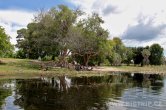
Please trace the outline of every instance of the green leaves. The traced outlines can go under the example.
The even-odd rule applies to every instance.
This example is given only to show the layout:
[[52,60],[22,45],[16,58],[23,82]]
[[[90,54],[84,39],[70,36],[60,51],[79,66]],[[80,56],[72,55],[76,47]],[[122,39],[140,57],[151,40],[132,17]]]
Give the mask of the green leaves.
[[7,57],[11,55],[12,55],[14,48],[12,44],[10,42],[10,38],[5,32],[4,27],[3,29],[0,25],[0,57]]
[[163,48],[158,44],[154,44],[150,46],[150,53],[151,51],[150,59],[150,63],[153,65],[161,65],[162,63],[163,52]]
[[151,55],[151,51],[150,53],[149,49],[145,49],[141,52],[143,57],[144,57],[143,64],[148,65],[149,65],[149,56]]

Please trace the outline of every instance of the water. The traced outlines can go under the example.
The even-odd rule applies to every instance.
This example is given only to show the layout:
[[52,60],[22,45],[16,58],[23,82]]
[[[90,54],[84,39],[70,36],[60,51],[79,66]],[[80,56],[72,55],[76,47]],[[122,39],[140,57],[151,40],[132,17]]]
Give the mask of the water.
[[166,77],[159,75],[145,75],[136,73],[132,74],[127,73],[125,74],[117,74],[104,76],[86,77],[69,77],[63,76],[59,77],[47,78],[44,77],[32,79],[20,79],[4,80],[0,80],[0,109],[5,110],[165,110],[166,102]]

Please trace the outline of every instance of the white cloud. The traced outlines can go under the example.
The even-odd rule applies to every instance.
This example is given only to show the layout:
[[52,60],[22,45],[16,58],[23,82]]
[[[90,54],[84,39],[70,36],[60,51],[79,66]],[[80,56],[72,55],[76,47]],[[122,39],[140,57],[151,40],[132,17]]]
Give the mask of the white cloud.
[[11,37],[11,40],[12,44],[16,44],[17,29],[18,30],[22,28],[25,28],[28,23],[32,21],[33,15],[34,17],[35,12],[31,12],[19,10],[0,10],[0,27],[1,25],[4,29],[5,28],[6,33]]
[[[127,46],[143,46],[150,45],[153,43],[157,43],[161,44],[164,48],[166,51],[166,40],[165,35],[166,37],[166,33],[164,30],[165,27],[161,28],[162,33],[158,27],[164,26],[166,25],[166,13],[165,0],[68,0],[71,2],[87,13],[96,12],[104,19],[105,23],[103,27],[109,30],[110,34],[111,37],[116,36],[122,37],[126,32],[129,28],[139,26],[140,24],[140,16],[142,20],[142,26],[144,26],[144,28],[150,28],[143,31],[146,33],[145,31],[150,32],[156,31],[158,32],[155,36],[146,36],[151,39],[144,40],[143,38],[142,42],[139,38],[134,38],[137,37],[141,37],[138,35],[134,36],[133,39],[123,39],[123,40]],[[149,19],[153,19],[153,23],[152,21],[150,25],[148,25]],[[152,35],[150,34],[143,34],[146,35]],[[129,29],[132,30],[137,31],[134,29]],[[106,14],[103,12],[106,11]]]

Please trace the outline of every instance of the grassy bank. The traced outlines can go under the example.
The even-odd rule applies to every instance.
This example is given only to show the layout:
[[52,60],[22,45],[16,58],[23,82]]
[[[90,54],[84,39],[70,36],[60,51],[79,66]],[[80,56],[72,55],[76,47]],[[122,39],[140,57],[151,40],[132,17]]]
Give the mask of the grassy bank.
[[138,66],[132,66],[134,65],[130,66],[124,66],[114,67],[119,71],[126,72],[137,73],[152,74],[162,74],[166,75],[166,65],[157,66],[151,65],[142,67]]
[[21,59],[2,58],[0,58],[0,61],[2,61],[2,64],[0,64],[0,78],[5,78],[3,77],[12,78],[25,78],[38,77],[42,75],[43,76],[47,76],[49,77],[61,75],[76,76],[92,76],[104,74],[108,74],[108,72],[92,71],[79,71],[71,70],[63,68],[57,68],[49,69],[48,71],[40,70],[39,71],[40,66],[37,60]]
[[27,78],[43,76],[47,76],[49,77],[61,75],[76,76],[93,76],[100,75],[111,74],[111,72],[129,72],[134,73],[159,74],[166,74],[166,66],[147,66],[143,67],[131,66],[127,66],[111,67],[113,66],[107,67],[98,67],[94,68],[94,71],[78,71],[61,68],[58,68],[50,69],[47,71],[39,70],[39,64],[37,60],[21,59],[20,59],[0,58],[0,62],[1,61],[4,63],[0,64],[0,78]]

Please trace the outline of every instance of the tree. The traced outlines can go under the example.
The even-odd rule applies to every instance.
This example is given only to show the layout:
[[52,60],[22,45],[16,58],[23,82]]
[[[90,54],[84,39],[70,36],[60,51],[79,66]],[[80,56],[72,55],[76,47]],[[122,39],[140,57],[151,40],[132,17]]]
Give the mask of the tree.
[[63,63],[66,56],[69,54],[68,49],[68,40],[70,40],[68,33],[69,29],[73,26],[76,21],[77,18],[81,12],[77,10],[72,10],[67,7],[63,5],[59,5],[56,9],[56,7],[51,9],[47,11],[43,11],[43,10],[36,16],[33,22],[28,24],[27,29],[24,29],[18,30],[17,43],[18,43],[17,46],[20,50],[21,48],[26,55],[28,59],[29,58],[35,59],[39,57],[50,56],[50,55],[54,57],[55,56],[59,56],[60,58],[60,62]]
[[15,56],[17,58],[23,59],[26,58],[25,54],[22,49],[18,49],[20,50],[16,51]]
[[133,58],[135,66],[137,64],[141,64],[142,66],[143,62],[143,57],[141,52],[142,52],[144,48],[142,47],[135,47],[137,48],[132,48],[132,50],[134,54]]
[[131,65],[129,64],[133,62],[130,62],[133,60],[134,52],[133,54],[132,48],[128,48],[130,47],[126,48],[126,57],[124,62],[128,65]]
[[59,56],[59,64],[65,67],[66,61],[67,63],[66,58],[71,52],[73,56],[78,57],[83,59],[82,61],[82,65],[88,66],[89,60],[96,57],[98,54],[98,56],[102,56],[103,55],[106,48],[105,43],[106,45],[108,34],[107,30],[103,29],[100,25],[105,22],[96,14],[95,13],[90,16],[86,19],[78,19],[78,17],[82,15],[82,12],[78,10],[72,10],[65,6],[61,5],[57,7],[59,8],[53,8],[48,11],[43,12],[42,10],[35,18],[34,22],[28,24],[27,29],[22,29],[18,31],[18,37],[17,35],[18,41],[18,47],[24,51],[22,52],[26,54],[28,58],[36,58],[40,56],[52,55],[56,53],[58,53],[55,55]]
[[143,57],[144,57],[143,62],[144,65],[149,65],[149,57],[151,54],[149,50],[147,49],[145,49],[141,52]]
[[70,46],[73,41],[72,35],[71,37],[69,33],[72,31],[70,31],[73,27],[76,22],[77,18],[81,15],[82,15],[82,12],[78,10],[72,10],[67,7],[63,5],[60,5],[58,10],[52,9],[55,15],[54,22],[54,26],[51,28],[55,28],[55,33],[53,34],[57,34],[51,38],[55,41],[54,42],[58,44],[59,48],[59,55],[60,61],[59,63],[63,66],[67,66],[65,65],[67,61],[66,62],[66,58],[71,52]]
[[5,32],[4,27],[3,29],[0,25],[0,57],[8,57],[12,55],[13,53],[14,48],[12,44],[10,42],[10,38]]
[[113,40],[113,50],[114,52],[119,54],[121,58],[122,62],[124,62],[126,58],[126,54],[127,50],[121,39],[117,37],[114,37]]
[[[109,52],[109,56],[107,56],[107,58],[112,65],[114,65],[114,63],[113,63],[116,58],[115,59],[115,55],[118,55],[118,58],[120,58],[118,62],[118,63],[125,62],[126,58],[126,48],[123,43],[121,39],[117,37],[112,38],[114,39],[108,41],[110,46],[110,48],[109,48],[111,52]],[[120,65],[119,63],[118,65]]]
[[150,46],[150,50],[151,54],[149,58],[150,60],[150,64],[153,65],[161,65],[162,63],[163,52],[163,48],[158,44],[154,44]]
[[102,22],[103,24],[104,22],[98,15],[98,14],[93,13],[91,17],[90,15],[87,19],[80,20],[75,29],[74,27],[74,31],[72,30],[70,34],[72,34],[69,36],[75,36],[74,40],[75,41],[69,44],[73,47],[71,47],[72,54],[76,56],[82,57],[84,66],[88,66],[89,61],[90,59],[96,57],[94,56],[100,55],[104,50],[105,52],[105,46],[107,41],[108,35],[108,34],[107,30],[103,29],[101,26]]
[[113,56],[113,65],[116,66],[120,66],[122,61],[122,60],[121,56],[117,53],[114,53]]

